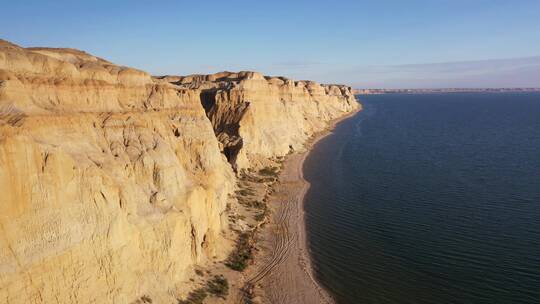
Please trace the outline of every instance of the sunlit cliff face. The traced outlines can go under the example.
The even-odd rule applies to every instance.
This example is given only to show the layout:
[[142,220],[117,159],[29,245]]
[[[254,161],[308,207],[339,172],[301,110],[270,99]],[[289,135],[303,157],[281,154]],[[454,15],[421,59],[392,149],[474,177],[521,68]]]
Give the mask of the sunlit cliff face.
[[151,294],[157,301],[173,301],[192,272],[193,265],[205,265],[226,256],[231,245],[223,236],[228,227],[226,205],[235,187],[235,170],[261,165],[267,159],[301,149],[308,136],[325,127],[325,122],[358,108],[349,87],[323,86],[310,82],[296,82],[282,78],[268,78],[254,72],[230,73],[203,76],[154,78],[142,71],[115,65],[107,61],[74,49],[24,48],[0,40],[0,189],[2,196],[0,207],[0,303],[86,303],[105,302],[128,303],[144,294]]

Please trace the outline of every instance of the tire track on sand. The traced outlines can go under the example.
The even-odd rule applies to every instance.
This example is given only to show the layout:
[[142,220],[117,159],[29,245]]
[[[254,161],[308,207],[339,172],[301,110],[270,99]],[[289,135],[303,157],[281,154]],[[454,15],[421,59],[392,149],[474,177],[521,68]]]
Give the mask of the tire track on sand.
[[286,257],[295,239],[290,232],[289,223],[291,216],[291,211],[294,207],[294,200],[280,203],[279,207],[274,216],[274,238],[272,238],[271,246],[270,259],[247,280],[243,289],[240,300],[240,303],[245,303],[248,299],[247,295],[251,293],[254,286],[259,282],[270,274],[274,268],[280,264]]

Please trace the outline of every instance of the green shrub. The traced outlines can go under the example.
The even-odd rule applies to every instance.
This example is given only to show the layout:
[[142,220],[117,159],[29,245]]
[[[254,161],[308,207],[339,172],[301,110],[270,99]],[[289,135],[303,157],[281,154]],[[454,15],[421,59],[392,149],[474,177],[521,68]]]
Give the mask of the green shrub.
[[184,300],[178,300],[178,304],[203,304],[203,302],[206,298],[208,295],[205,289],[206,288],[199,288],[189,293],[188,297]]
[[241,189],[236,191],[237,195],[244,196],[252,195],[254,194],[252,190],[250,189]]
[[261,212],[263,213],[256,214],[255,217],[254,217],[257,222],[258,222],[262,221],[265,217],[265,212]]
[[266,204],[261,201],[257,201],[245,200],[241,199],[243,200],[239,200],[240,203],[249,208],[264,209],[266,209]]
[[264,168],[259,170],[259,174],[261,175],[268,176],[277,176],[279,172],[279,168],[275,167],[266,167]]
[[229,288],[228,280],[226,278],[221,275],[215,275],[214,278],[207,283],[207,291],[211,294],[218,297],[225,299],[225,298],[228,294]]
[[253,254],[252,251],[252,247],[250,243],[251,238],[251,234],[246,232],[247,233],[241,233],[237,241],[236,247],[227,260],[226,265],[230,268],[237,271],[243,271],[248,265],[249,260],[251,259]]

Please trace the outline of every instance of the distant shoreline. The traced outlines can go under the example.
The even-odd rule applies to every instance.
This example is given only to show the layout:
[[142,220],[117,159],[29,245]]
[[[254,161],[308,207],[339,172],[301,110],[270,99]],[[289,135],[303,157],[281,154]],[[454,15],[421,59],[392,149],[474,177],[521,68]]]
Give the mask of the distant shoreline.
[[540,88],[442,88],[440,89],[354,89],[353,92],[356,95],[388,94],[418,94],[441,93],[521,93],[536,92],[540,92]]

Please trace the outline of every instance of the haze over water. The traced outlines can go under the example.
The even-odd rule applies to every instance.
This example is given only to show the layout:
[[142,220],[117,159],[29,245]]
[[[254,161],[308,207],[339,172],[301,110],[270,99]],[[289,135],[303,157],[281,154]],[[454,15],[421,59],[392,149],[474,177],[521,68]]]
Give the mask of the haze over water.
[[399,94],[361,96],[365,111],[339,125],[333,134],[317,144],[305,162],[303,175],[312,185],[306,197],[306,218],[311,252],[318,279],[342,303],[539,303],[540,293],[540,94],[458,94],[397,95]]

